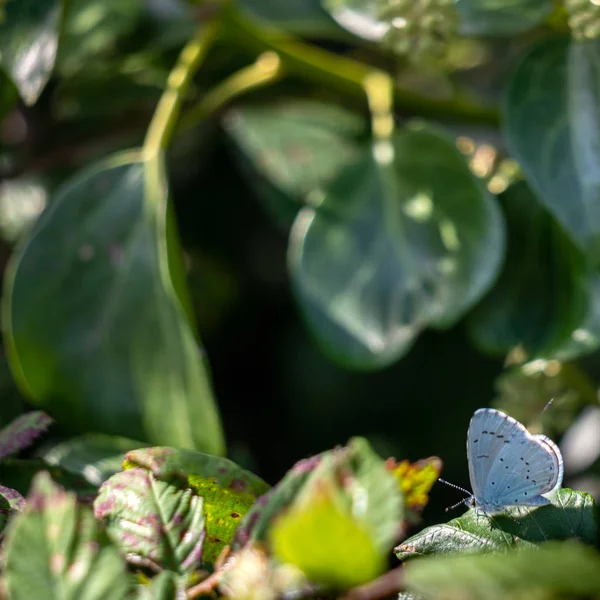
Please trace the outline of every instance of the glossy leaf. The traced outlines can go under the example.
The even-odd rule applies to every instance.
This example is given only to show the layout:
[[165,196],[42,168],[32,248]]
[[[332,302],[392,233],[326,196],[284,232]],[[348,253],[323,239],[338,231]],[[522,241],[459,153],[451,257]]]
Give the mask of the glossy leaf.
[[321,347],[336,360],[348,366],[364,369],[381,368],[395,361],[407,352],[420,332],[427,326],[448,327],[457,321],[481,296],[494,280],[502,260],[504,231],[502,217],[494,199],[487,194],[451,141],[434,128],[413,125],[394,135],[393,145],[366,149],[358,162],[346,168],[328,185],[318,207],[302,209],[295,222],[290,239],[288,258],[293,286],[305,318]]
[[600,278],[579,250],[541,204],[523,181],[508,189],[501,198],[507,220],[509,236],[507,257],[502,274],[494,287],[470,316],[469,327],[472,340],[486,352],[504,355],[517,346],[521,347],[529,360],[537,358],[573,358],[578,354],[589,353],[600,344]]
[[57,53],[62,2],[58,0],[9,0],[0,7],[0,47],[0,63],[11,78],[25,103],[34,104],[49,79],[53,69]]
[[86,434],[60,443],[42,453],[42,457],[48,464],[60,467],[74,473],[80,474],[93,485],[100,485],[110,477],[121,470],[125,457],[125,453],[133,449],[145,446],[143,443],[124,438],[102,434]]
[[377,42],[383,39],[390,29],[390,23],[385,21],[380,18],[380,8],[377,0],[323,0],[323,5],[328,9],[332,16],[340,25],[350,32],[359,37],[368,41]]
[[360,153],[360,140],[365,134],[366,122],[351,112],[337,106],[315,101],[289,99],[265,105],[249,105],[229,110],[224,119],[225,128],[241,152],[242,166],[252,166],[247,178],[255,188],[267,211],[280,223],[289,226],[311,192],[316,193],[344,167],[353,161]]
[[550,542],[536,549],[522,549],[499,556],[473,556],[430,558],[414,561],[407,565],[405,575],[408,588],[428,598],[468,598],[472,600],[502,600],[534,597],[548,600],[559,597],[595,597],[600,591],[600,556],[595,549],[573,542]]
[[292,509],[277,520],[272,528],[270,541],[274,556],[282,562],[291,564],[299,568],[309,580],[328,585],[340,589],[346,589],[374,579],[385,569],[385,555],[377,548],[371,535],[364,525],[355,519],[351,511],[337,504],[324,488],[320,495],[312,500]]
[[134,468],[114,475],[103,484],[94,503],[94,515],[105,523],[109,536],[129,561],[136,565],[152,565],[182,574],[189,573],[198,568],[202,557],[203,542],[205,537],[203,500],[189,489],[158,480],[146,469]]
[[499,35],[503,36],[514,35],[528,30],[542,23],[551,13],[554,7],[552,0],[504,0],[500,2],[496,0],[456,0],[456,6],[461,18],[461,33],[465,35]]
[[23,449],[29,447],[36,438],[46,431],[53,422],[53,419],[41,411],[34,411],[24,414],[17,418],[10,424],[0,430],[0,458],[4,458],[11,455],[16,454]]
[[54,484],[47,473],[42,473],[37,476],[22,513],[13,520],[7,532],[4,577],[10,597],[14,600],[41,598],[52,600],[95,600],[99,598],[125,599],[129,592],[130,584],[125,565],[117,551],[100,530],[89,507],[78,505],[74,494],[66,492]]
[[597,539],[597,527],[594,502],[589,494],[568,489],[560,489],[552,499],[552,504],[534,509],[523,507],[511,508],[506,514],[490,517],[471,509],[464,515],[445,524],[434,525],[423,530],[402,543],[396,549],[396,554],[400,560],[406,560],[417,556],[462,553],[505,551],[514,548],[526,548],[544,541],[577,538],[588,544],[595,544]]
[[19,382],[37,404],[74,431],[93,431],[125,436],[148,442],[199,448],[219,455],[223,450],[222,433],[202,355],[189,323],[190,313],[180,272],[173,260],[179,257],[176,237],[167,220],[167,189],[161,156],[147,163],[136,153],[127,153],[105,160],[81,172],[59,189],[49,209],[45,212],[12,262],[5,292],[4,323],[10,347],[11,366]]
[[600,215],[597,198],[600,187],[600,155],[597,150],[600,127],[600,99],[598,95],[600,76],[600,40],[570,43],[561,38],[542,41],[526,55],[515,71],[509,84],[504,107],[505,134],[510,150],[519,161],[540,201],[545,205],[574,240],[597,262],[600,251]]

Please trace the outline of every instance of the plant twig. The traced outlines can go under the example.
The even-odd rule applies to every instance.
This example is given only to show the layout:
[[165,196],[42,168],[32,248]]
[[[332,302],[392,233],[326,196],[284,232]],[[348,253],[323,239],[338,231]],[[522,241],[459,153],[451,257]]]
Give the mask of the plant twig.
[[401,566],[387,572],[378,578],[368,583],[352,589],[344,596],[339,600],[379,600],[398,593],[404,589],[404,568]]

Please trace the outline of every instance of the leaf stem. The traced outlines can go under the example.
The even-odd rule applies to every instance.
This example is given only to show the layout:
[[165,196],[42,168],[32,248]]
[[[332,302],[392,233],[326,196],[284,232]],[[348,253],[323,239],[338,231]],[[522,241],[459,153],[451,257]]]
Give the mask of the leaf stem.
[[196,35],[190,40],[182,50],[175,66],[168,77],[166,89],[160,99],[151,122],[144,143],[143,152],[146,157],[156,156],[159,152],[167,147],[173,134],[182,103],[192,78],[204,59],[210,47],[217,37],[220,27],[220,22],[217,18],[212,20],[205,26],[200,28]]
[[[258,23],[244,15],[231,3],[227,3],[221,14],[223,33],[231,42],[257,52],[272,51],[279,55],[287,72],[327,86],[336,88],[345,93],[363,96],[365,79],[376,70],[371,66],[347,57],[338,55],[304,42],[295,37],[272,27]],[[430,97],[412,90],[395,86],[395,96],[394,101],[396,108],[421,115],[498,126],[500,118],[496,107],[490,107],[488,103],[465,93],[457,93],[449,100],[442,100]]]

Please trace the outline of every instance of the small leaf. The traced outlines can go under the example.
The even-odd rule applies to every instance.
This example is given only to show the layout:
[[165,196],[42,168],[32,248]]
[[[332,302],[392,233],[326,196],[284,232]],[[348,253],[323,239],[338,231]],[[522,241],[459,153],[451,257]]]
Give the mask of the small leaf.
[[510,508],[505,515],[495,515],[491,517],[471,509],[464,515],[445,524],[435,525],[427,528],[405,541],[396,548],[396,554],[400,560],[406,560],[417,556],[462,553],[505,551],[517,547],[529,547],[544,541],[577,538],[589,544],[595,544],[597,539],[597,528],[593,498],[588,494],[568,489],[559,489],[551,499],[553,504],[532,509],[524,507]]
[[94,505],[95,516],[103,521],[112,540],[132,564],[156,566],[182,574],[190,573],[198,568],[202,555],[202,548],[205,535],[203,507],[203,500],[190,490],[158,480],[147,469],[133,468],[113,476],[102,485]]
[[16,85],[22,98],[26,104],[34,104],[49,79],[53,69],[57,53],[62,1],[58,0],[7,0],[0,8],[0,63]]
[[30,446],[35,439],[47,430],[49,426],[53,423],[53,419],[41,411],[34,411],[22,415],[0,431],[0,459],[15,454],[24,449]]
[[499,280],[490,292],[471,314],[469,320],[470,333],[476,344],[489,353],[504,355],[517,346],[522,348],[528,361],[537,358],[559,358],[563,360],[575,358],[579,354],[592,352],[600,343],[600,320],[597,305],[600,301],[600,278],[593,267],[540,203],[525,182],[519,182],[508,189],[501,197],[507,220],[509,234],[507,259]]
[[509,84],[504,105],[505,134],[510,150],[519,161],[531,185],[541,201],[580,247],[589,252],[595,264],[600,256],[600,213],[597,199],[600,186],[600,156],[598,152],[600,129],[600,99],[598,95],[600,76],[600,40],[581,42],[569,42],[563,39],[546,39],[531,50],[516,69]]
[[[93,431],[125,436],[156,444],[172,443],[182,447],[199,448],[215,454],[223,453],[222,431],[206,367],[191,325],[192,317],[178,263],[181,254],[168,207],[168,190],[161,156],[146,160],[135,151],[107,159],[82,171],[57,191],[54,201],[42,215],[21,250],[13,256],[6,283],[3,317],[13,374],[25,392],[66,427],[79,432]],[[65,226],[71,233],[65,237]]]
[[427,326],[444,328],[452,325],[477,301],[493,282],[502,261],[504,226],[495,199],[487,194],[449,138],[430,127],[414,125],[396,134],[392,144],[366,148],[360,160],[343,170],[326,189],[322,202],[315,208],[305,208],[299,213],[291,233],[288,258],[293,287],[308,324],[323,350],[346,366],[363,369],[381,368],[395,361],[409,350],[419,333]]
[[51,465],[60,467],[74,473],[80,474],[88,480],[91,484],[99,486],[111,476],[121,471],[126,452],[147,445],[140,442],[121,437],[90,433],[64,441],[45,451],[42,455],[43,460]]
[[489,35],[510,36],[526,31],[542,23],[551,13],[554,7],[552,0],[504,0],[500,3],[496,0],[456,0],[455,6],[461,17],[461,31],[462,35],[482,36]]
[[16,516],[9,527],[5,544],[6,554],[4,576],[7,589],[12,600],[30,600],[35,597],[50,600],[96,600],[101,597],[116,600],[125,599],[130,591],[129,579],[125,571],[125,565],[118,553],[98,527],[90,508],[78,505],[74,494],[66,492],[54,484],[47,473],[41,473],[36,477],[22,513]]
[[300,568],[309,580],[329,585],[339,589],[347,589],[374,579],[385,569],[385,556],[376,546],[372,536],[367,530],[364,524],[355,519],[351,512],[336,504],[325,491],[321,496],[292,509],[277,520],[272,528],[270,540],[273,553],[277,559]]
[[406,568],[405,573],[407,588],[428,598],[468,598],[472,600],[502,600],[524,598],[591,597],[600,593],[600,556],[596,550],[571,541],[546,543],[535,549],[522,549],[499,556],[436,557],[412,561]]

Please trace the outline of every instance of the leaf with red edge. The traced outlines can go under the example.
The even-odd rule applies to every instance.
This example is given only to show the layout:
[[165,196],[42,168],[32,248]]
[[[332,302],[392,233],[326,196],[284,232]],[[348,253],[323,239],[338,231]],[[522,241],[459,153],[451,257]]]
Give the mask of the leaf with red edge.
[[53,423],[53,419],[41,411],[34,411],[22,415],[13,421],[7,426],[0,430],[0,459],[15,454],[31,445],[34,440],[48,429],[49,426]]

